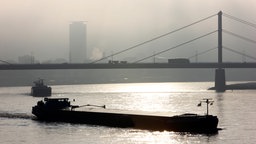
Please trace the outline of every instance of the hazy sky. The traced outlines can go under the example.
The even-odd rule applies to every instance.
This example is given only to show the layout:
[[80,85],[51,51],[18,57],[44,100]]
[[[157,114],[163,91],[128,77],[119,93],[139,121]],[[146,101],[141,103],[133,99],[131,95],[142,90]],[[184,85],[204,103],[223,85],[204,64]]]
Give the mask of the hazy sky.
[[[221,10],[226,13],[249,21],[256,24],[256,0],[0,0],[0,59],[7,60],[12,59],[17,60],[18,56],[32,54],[41,61],[48,59],[64,58],[68,60],[69,48],[69,24],[73,21],[86,21],[87,27],[87,45],[90,57],[98,57],[101,53],[110,54],[129,47],[154,37],[181,27],[201,19],[217,13]],[[217,19],[215,18],[208,23],[202,24],[182,33],[176,37],[168,37],[163,40],[144,47],[132,53],[137,55],[146,55],[174,46],[176,42],[182,42],[209,32],[216,29]],[[254,32],[242,35],[255,39],[256,31],[254,28],[239,31],[240,25],[231,26],[232,22],[226,21],[226,29],[231,30],[239,30],[235,32],[240,34],[245,31]],[[255,45],[250,43],[245,43],[242,50],[249,54],[252,53],[256,54]],[[204,41],[196,43],[191,47],[197,47],[200,52],[201,48],[210,43],[211,39],[209,42]],[[191,55],[195,49],[183,52],[187,54],[176,56],[185,57]],[[226,44],[232,46],[237,40],[234,38],[227,40]],[[213,38],[214,44],[208,48],[215,47],[215,38]],[[132,57],[127,54],[122,57]],[[150,53],[145,54],[145,50]],[[185,39],[190,35],[189,39]],[[175,53],[171,56],[175,57]]]

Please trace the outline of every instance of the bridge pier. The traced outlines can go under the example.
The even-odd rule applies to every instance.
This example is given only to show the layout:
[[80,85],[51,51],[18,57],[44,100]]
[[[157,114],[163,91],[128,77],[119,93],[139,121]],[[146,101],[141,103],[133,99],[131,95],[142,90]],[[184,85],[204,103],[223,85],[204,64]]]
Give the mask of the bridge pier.
[[225,69],[221,68],[219,68],[215,70],[215,88],[216,92],[225,92],[226,88],[225,89],[226,85],[225,74]]

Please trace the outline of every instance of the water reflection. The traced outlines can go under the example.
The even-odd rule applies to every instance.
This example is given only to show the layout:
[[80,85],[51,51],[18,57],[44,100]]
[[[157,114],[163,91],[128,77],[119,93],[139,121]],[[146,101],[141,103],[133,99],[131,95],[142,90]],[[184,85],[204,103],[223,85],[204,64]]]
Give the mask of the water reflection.
[[[67,97],[71,99],[76,99],[75,104],[80,105],[87,104],[106,105],[108,109],[115,109],[141,111],[161,113],[166,113],[169,115],[173,115],[185,113],[193,113],[202,114],[206,113],[206,106],[196,107],[200,100],[204,98],[212,98],[215,102],[210,108],[210,114],[217,115],[220,120],[219,127],[225,128],[216,135],[206,135],[186,133],[180,133],[164,131],[154,131],[131,129],[109,128],[110,127],[87,125],[78,125],[58,123],[49,124],[38,122],[28,119],[13,119],[1,118],[1,130],[0,132],[1,138],[4,142],[9,141],[13,143],[42,143],[61,143],[65,144],[74,143],[78,144],[89,143],[95,144],[116,143],[138,144],[143,143],[233,143],[237,143],[255,141],[255,114],[255,91],[228,91],[224,93],[216,93],[213,91],[206,91],[207,87],[213,85],[210,83],[161,83],[139,84],[112,84],[90,85],[54,86],[53,97]],[[31,114],[31,106],[35,105],[37,101],[43,99],[23,95],[31,87],[14,88],[0,88],[0,95],[1,99],[0,106],[1,111],[10,113],[15,112]]]

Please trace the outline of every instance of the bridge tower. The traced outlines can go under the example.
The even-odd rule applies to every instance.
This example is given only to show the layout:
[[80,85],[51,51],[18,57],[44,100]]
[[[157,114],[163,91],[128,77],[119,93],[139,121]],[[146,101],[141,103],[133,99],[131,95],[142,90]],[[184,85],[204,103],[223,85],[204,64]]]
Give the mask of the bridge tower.
[[222,68],[222,12],[221,10],[218,14],[218,67],[215,71],[215,88],[217,92],[224,92],[225,90],[226,83],[225,76],[225,69]]

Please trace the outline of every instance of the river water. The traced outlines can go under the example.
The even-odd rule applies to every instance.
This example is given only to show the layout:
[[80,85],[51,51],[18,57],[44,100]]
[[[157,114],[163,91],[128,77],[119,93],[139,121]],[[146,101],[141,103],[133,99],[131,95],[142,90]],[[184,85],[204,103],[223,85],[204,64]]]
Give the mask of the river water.
[[204,98],[212,98],[214,103],[209,110],[210,114],[217,115],[219,119],[219,123],[218,127],[224,129],[213,135],[182,133],[167,131],[153,131],[134,129],[130,128],[126,129],[82,124],[56,123],[51,123],[39,122],[32,119],[31,108],[38,101],[43,98],[29,96],[30,86],[4,87],[0,87],[0,137],[1,143],[8,144],[21,143],[41,144],[50,143],[73,144],[82,144],[86,143],[99,144],[103,144],[107,143],[118,144],[122,143],[127,144],[135,144],[154,143],[162,144],[171,143],[175,144],[184,143],[217,143],[222,144],[247,143],[256,143],[256,110],[256,104],[255,90],[239,90],[227,91],[224,93],[218,93],[206,89],[213,86],[213,82],[182,82],[170,83],[139,83],[117,84],[91,84],[69,85],[52,85],[53,93],[52,97],[66,97],[77,100],[73,104],[78,105],[91,104],[102,105],[106,105],[107,109],[124,110],[131,110],[145,112],[167,113],[171,115],[186,113],[191,113],[206,114],[206,104],[201,107],[196,107],[200,100]]

